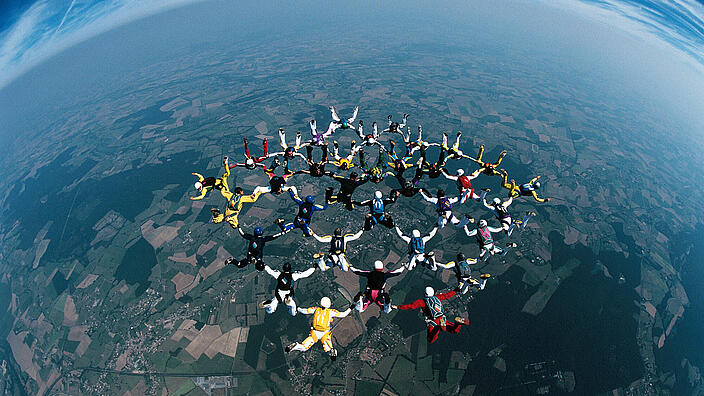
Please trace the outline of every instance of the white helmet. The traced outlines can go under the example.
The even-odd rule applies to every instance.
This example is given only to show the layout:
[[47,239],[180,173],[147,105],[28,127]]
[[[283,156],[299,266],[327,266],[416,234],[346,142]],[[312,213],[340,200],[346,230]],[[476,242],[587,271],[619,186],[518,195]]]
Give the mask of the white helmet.
[[462,169],[458,169],[457,171],[457,175],[460,176],[464,175],[464,170]]
[[330,308],[331,304],[331,302],[330,298],[326,297],[323,297],[320,301],[321,307],[325,308],[326,309]]
[[416,238],[420,237],[420,233],[418,229],[412,231],[412,236]]
[[383,195],[382,192],[377,190],[376,192],[375,190],[375,198],[380,199],[384,196]]
[[479,219],[478,226],[481,227],[486,227],[488,223],[487,222],[485,219],[481,219],[480,221]]
[[245,162],[248,166],[251,166],[255,164],[254,160],[251,158],[247,158]]
[[383,262],[380,260],[376,260],[374,264],[374,269],[377,270],[382,270],[384,266]]
[[428,297],[434,296],[435,292],[433,288],[429,286],[425,288],[425,296]]
[[493,203],[497,205],[500,205],[501,203],[501,199],[497,197],[496,197],[493,199]]
[[203,186],[201,182],[200,181],[196,181],[198,182],[195,182],[194,186],[198,191],[202,190]]

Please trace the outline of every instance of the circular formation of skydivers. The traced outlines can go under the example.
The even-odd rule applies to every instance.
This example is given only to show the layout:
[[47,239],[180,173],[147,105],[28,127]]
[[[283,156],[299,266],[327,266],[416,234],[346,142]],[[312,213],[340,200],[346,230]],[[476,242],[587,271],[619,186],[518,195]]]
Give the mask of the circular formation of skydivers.
[[[523,184],[517,184],[500,165],[507,152],[503,151],[494,163],[483,162],[484,145],[480,147],[475,159],[460,150],[461,132],[457,132],[454,143],[449,147],[447,133],[443,133],[442,143],[424,142],[422,128],[419,124],[417,138],[411,137],[411,128],[407,124],[408,114],[404,114],[400,124],[388,117],[388,127],[382,130],[373,121],[370,133],[365,131],[362,119],[353,125],[358,113],[356,106],[350,118],[339,117],[334,107],[330,106],[332,120],[325,131],[319,130],[315,119],[309,122],[311,138],[304,142],[301,133],[297,132],[294,145],[288,145],[285,130],[279,129],[281,151],[269,153],[267,139],[262,140],[262,156],[253,156],[244,137],[244,162],[231,164],[227,156],[223,158],[224,174],[219,178],[192,173],[198,178],[195,187],[199,194],[189,199],[202,200],[210,191],[218,190],[226,201],[224,212],[216,208],[211,209],[213,223],[227,223],[249,242],[246,255],[242,260],[228,258],[224,263],[242,268],[252,264],[277,280],[272,298],[258,304],[269,314],[274,313],[280,303],[285,303],[291,316],[298,314],[313,315],[310,333],[305,340],[288,345],[284,351],[307,351],[319,340],[332,361],[336,360],[337,352],[332,343],[332,318],[344,318],[355,309],[362,313],[373,303],[382,311],[422,309],[427,327],[427,341],[433,343],[441,331],[458,334],[462,325],[470,323],[465,318],[455,317],[453,323],[447,319],[442,302],[458,293],[484,289],[490,274],[475,274],[470,268],[480,260],[485,261],[494,255],[504,256],[515,243],[498,246],[491,234],[502,232],[509,237],[517,229],[523,229],[535,212],[527,212],[519,219],[512,216],[508,208],[516,197],[531,197],[539,203],[551,200],[538,195],[541,185],[538,176]],[[298,280],[311,276],[317,268],[324,271],[336,267],[367,279],[367,285],[344,311],[333,310],[330,297],[323,297],[318,307],[298,308],[294,299],[294,286]],[[371,270],[363,270],[352,266],[345,255],[347,244],[379,224],[394,231],[408,246],[408,260],[396,270],[387,271],[382,260],[375,261]],[[435,272],[438,267],[453,270],[458,281],[454,290],[439,294],[429,285],[422,298],[406,305],[393,305],[386,289],[386,280],[412,270],[419,265]],[[291,262],[285,262],[279,272],[263,262],[265,244],[295,229],[300,229],[305,237],[313,236],[317,241],[329,245],[328,252],[313,254],[311,268],[301,272],[293,272]],[[274,220],[281,232],[266,236],[261,226],[248,233],[239,228],[238,217],[245,203],[252,204],[264,193],[279,195],[285,191],[299,208],[292,221]],[[438,217],[434,228],[425,235],[418,228],[406,233],[397,227],[388,210],[399,196],[412,197],[418,195],[435,207]],[[447,263],[436,262],[433,252],[426,249],[427,242],[433,238],[438,230],[450,224],[461,229],[469,236],[475,237],[480,249],[478,258],[467,257],[461,252],[456,255],[456,259]],[[355,233],[347,233],[337,227],[332,235],[320,236],[311,227],[313,213],[326,210],[333,203],[341,204],[351,212],[356,206],[369,208],[362,229]],[[340,183],[338,191],[329,186],[325,191],[325,201],[319,205],[313,195],[299,198],[297,187],[286,185],[290,178],[299,173],[318,178],[326,176]],[[238,167],[254,170],[260,167],[269,178],[268,186],[260,186],[247,196],[240,186],[231,191],[227,181],[231,169]],[[476,222],[470,215],[456,216],[452,207],[469,201],[478,203],[493,213],[500,225],[492,228],[485,219]],[[367,182],[380,183],[386,177],[394,177],[400,186],[386,195],[377,189],[372,198],[360,201],[353,199],[354,190]],[[481,175],[501,177],[501,187],[509,191],[505,199],[496,197],[487,202],[488,188],[477,191],[472,186],[472,181]],[[419,185],[425,175],[432,179],[442,176],[456,183],[458,196],[450,197],[440,188],[434,194]],[[351,130],[359,136],[360,144],[353,141],[346,156],[342,155],[337,141],[333,141],[332,157],[329,156],[328,141],[337,130]],[[476,164],[478,168],[470,173],[461,168],[453,175],[444,168],[448,159],[467,160]],[[400,135],[403,146],[390,139],[388,149],[378,140],[382,134]],[[363,149],[378,147],[377,163],[368,163]],[[436,162],[429,161],[426,153],[432,145],[441,148]],[[292,171],[289,166],[297,156],[306,164],[301,170]],[[313,159],[316,148],[322,152],[319,160]],[[264,162],[269,158],[274,158],[269,168]],[[405,172],[415,167],[409,180]],[[326,170],[326,165],[336,167],[335,171]],[[350,171],[347,177],[340,173]],[[419,153],[419,158],[414,160],[415,153]]]

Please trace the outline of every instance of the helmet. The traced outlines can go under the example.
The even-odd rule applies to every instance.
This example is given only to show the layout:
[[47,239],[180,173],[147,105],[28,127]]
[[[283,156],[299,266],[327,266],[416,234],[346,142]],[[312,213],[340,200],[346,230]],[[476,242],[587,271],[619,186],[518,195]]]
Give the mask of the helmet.
[[420,233],[418,229],[412,231],[412,236],[416,238],[420,237]]
[[434,296],[435,292],[433,288],[429,286],[425,288],[425,296],[428,297]]
[[457,171],[457,175],[460,176],[462,176],[464,174],[464,170],[462,169],[458,169]]
[[311,203],[311,204],[315,202],[315,200],[314,196],[310,195],[309,194],[306,198],[306,202]]
[[378,260],[377,259],[374,263],[374,269],[377,270],[382,270],[384,266],[382,261]]
[[479,219],[478,226],[481,227],[486,227],[488,223],[487,222],[485,219],[481,219],[480,221]]
[[375,190],[375,198],[380,199],[384,196],[383,195],[382,192],[377,190],[376,192]]
[[292,271],[292,267],[290,262],[285,262],[283,265],[283,271],[286,272],[290,272]]
[[201,191],[203,187],[202,183],[199,181],[197,182],[195,182],[194,186],[197,190]]
[[331,302],[330,298],[326,297],[322,297],[320,301],[321,307],[326,308],[330,308],[331,304]]
[[343,128],[347,128],[348,126],[348,124],[346,120],[342,120],[341,124]]
[[341,228],[337,228],[334,230],[334,234],[337,236],[341,236],[342,235],[342,231]]
[[359,176],[358,175],[356,172],[352,172],[350,175],[350,178],[354,180],[355,179]]
[[463,253],[458,253],[456,257],[457,262],[460,262],[465,260],[465,257]]
[[496,197],[493,199],[493,203],[497,205],[500,205],[501,203],[501,199],[497,197]]
[[533,184],[536,189],[539,189],[541,185],[540,182],[537,181]]
[[445,195],[445,193],[443,189],[438,189],[437,194],[438,197],[444,197]]
[[263,229],[260,227],[256,227],[254,230],[254,235],[258,236],[262,236],[263,234]]
[[247,158],[246,162],[245,160],[246,165],[251,166],[255,164],[254,160],[250,158]]

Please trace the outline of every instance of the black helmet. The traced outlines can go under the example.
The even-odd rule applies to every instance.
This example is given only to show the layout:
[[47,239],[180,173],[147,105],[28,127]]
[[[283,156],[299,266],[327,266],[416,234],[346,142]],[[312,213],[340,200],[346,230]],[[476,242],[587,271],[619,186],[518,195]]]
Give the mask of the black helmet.
[[437,194],[438,197],[444,197],[445,195],[445,193],[443,189],[438,189]]
[[457,261],[460,262],[465,260],[465,257],[463,253],[458,253],[456,257]]
[[350,178],[352,179],[356,179],[358,176],[359,175],[355,172],[353,172],[350,174]]
[[290,262],[285,262],[283,265],[283,271],[286,272],[290,272],[292,271],[292,267]]
[[342,235],[342,231],[341,228],[337,228],[334,230],[334,234],[337,236],[341,236]]

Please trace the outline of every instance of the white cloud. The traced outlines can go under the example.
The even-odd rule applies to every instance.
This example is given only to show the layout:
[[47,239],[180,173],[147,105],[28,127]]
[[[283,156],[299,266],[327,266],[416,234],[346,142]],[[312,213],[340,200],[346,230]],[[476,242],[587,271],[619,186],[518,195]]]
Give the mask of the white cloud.
[[[0,90],[32,68],[53,56],[73,46],[107,31],[139,19],[203,0],[99,0],[77,8],[75,0],[66,8],[59,8],[45,0],[39,0],[20,16],[18,20],[0,39]],[[78,8],[77,12],[72,10]]]

